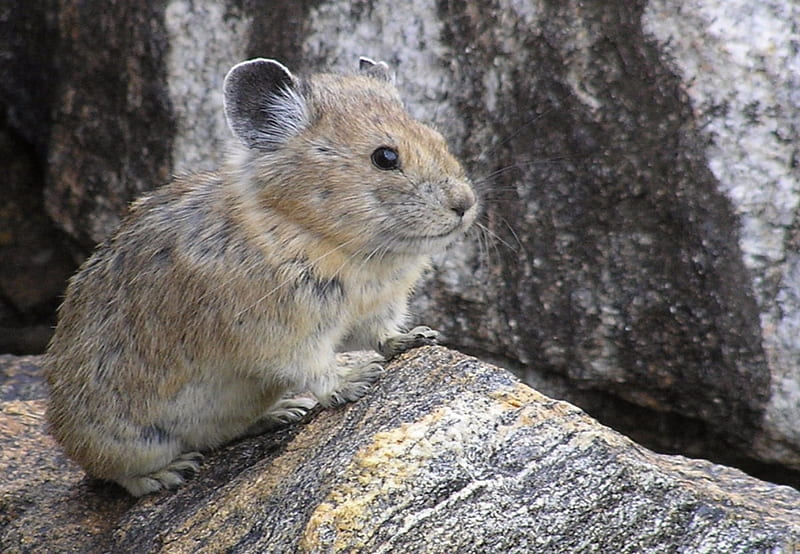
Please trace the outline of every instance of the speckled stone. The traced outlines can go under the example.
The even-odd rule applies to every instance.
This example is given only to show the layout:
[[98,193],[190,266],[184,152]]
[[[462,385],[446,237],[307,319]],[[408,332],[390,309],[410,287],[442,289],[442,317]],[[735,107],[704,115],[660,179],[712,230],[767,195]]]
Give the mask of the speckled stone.
[[702,461],[654,454],[598,423],[574,406],[540,395],[503,370],[441,347],[426,347],[409,352],[388,365],[386,373],[365,398],[338,409],[312,413],[300,423],[276,433],[235,443],[208,456],[199,475],[180,490],[135,500],[113,485],[86,480],[43,433],[41,400],[3,403],[0,445],[0,473],[8,477],[0,484],[0,542],[7,551],[160,552],[234,551],[239,552],[408,552],[412,553],[555,552],[722,552],[789,551],[800,542],[800,492],[752,479],[741,472]]

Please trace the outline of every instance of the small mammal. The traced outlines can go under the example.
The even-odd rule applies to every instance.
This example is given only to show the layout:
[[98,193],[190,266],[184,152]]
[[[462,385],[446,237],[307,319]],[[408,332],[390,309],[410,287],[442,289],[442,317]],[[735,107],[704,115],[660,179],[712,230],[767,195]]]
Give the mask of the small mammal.
[[254,59],[234,66],[224,80],[224,112],[237,144],[221,170],[180,177],[136,201],[115,236],[101,244],[70,281],[44,365],[51,392],[47,415],[52,434],[90,476],[116,482],[136,496],[180,485],[199,468],[201,452],[300,418],[317,403],[310,399],[284,396],[290,391],[310,391],[324,408],[361,398],[383,370],[377,362],[352,370],[337,366],[334,352],[349,349],[373,349],[387,357],[435,338],[435,332],[423,326],[404,333],[407,298],[432,254],[442,250],[473,223],[478,207],[473,186],[439,134],[411,118],[402,105],[386,64],[362,58],[357,75],[316,74],[301,80],[276,60]]

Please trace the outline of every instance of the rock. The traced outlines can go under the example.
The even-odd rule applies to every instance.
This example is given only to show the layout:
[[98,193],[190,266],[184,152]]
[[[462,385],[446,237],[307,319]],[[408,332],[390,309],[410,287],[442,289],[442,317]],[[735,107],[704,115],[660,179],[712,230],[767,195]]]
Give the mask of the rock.
[[[69,1],[59,5],[57,34],[60,40],[54,63],[61,73],[59,95],[54,99],[52,128],[48,148],[48,171],[45,201],[49,214],[67,232],[89,248],[104,238],[118,225],[121,215],[133,197],[168,180],[172,170],[170,152],[175,131],[174,115],[164,77],[164,61],[169,45],[163,26],[164,4],[153,1],[116,3],[98,11],[95,6],[77,1]],[[98,47],[98,37],[102,37],[102,47]]]
[[41,399],[3,403],[0,469],[6,477],[0,488],[0,542],[6,551],[159,552],[233,551],[244,552],[555,552],[594,551],[789,552],[800,542],[800,493],[704,461],[654,454],[589,418],[579,409],[536,393],[505,371],[440,347],[425,347],[399,357],[367,397],[340,409],[312,413],[301,423],[277,433],[235,443],[208,456],[199,475],[179,491],[135,500],[115,486],[87,480],[43,432]]
[[46,346],[55,323],[55,312],[69,276],[75,271],[77,264],[69,237],[56,228],[43,209],[43,177],[32,150],[24,144],[19,135],[3,125],[0,116],[0,165],[4,170],[4,177],[0,185],[0,352],[22,353],[43,350]]
[[36,400],[45,399],[47,395],[47,389],[42,377],[41,362],[41,356],[24,356],[0,355],[0,402]]
[[59,73],[56,68],[55,53],[58,47],[57,35],[58,5],[57,0],[28,0],[24,6],[5,3],[0,9],[0,53],[4,62],[0,65],[0,104],[3,114],[0,120],[6,120],[37,153],[43,163],[47,153],[51,122],[51,112],[59,81]]
[[[429,319],[454,338],[458,346],[514,364],[531,382],[562,376],[568,398],[579,400],[583,391],[600,391],[657,413],[671,412],[707,426],[685,442],[692,443],[712,432],[723,439],[711,456],[733,450],[800,469],[800,443],[797,439],[799,367],[773,363],[764,339],[778,322],[765,316],[793,289],[778,273],[769,296],[758,292],[761,279],[745,252],[741,213],[714,171],[720,166],[741,167],[764,163],[787,180],[784,188],[796,182],[789,141],[764,162],[738,151],[720,151],[720,139],[707,125],[733,117],[729,111],[696,101],[691,74],[682,76],[670,54],[680,45],[687,64],[702,62],[702,75],[717,75],[730,96],[742,88],[764,100],[742,133],[792,133],[791,66],[790,46],[781,39],[792,19],[779,13],[784,2],[756,9],[737,2],[739,26],[755,25],[762,16],[777,25],[754,34],[742,60],[729,60],[726,51],[740,45],[718,25],[719,40],[690,39],[689,29],[702,35],[720,7],[710,2],[695,2],[696,11],[687,12],[684,2],[595,4],[502,3],[504,18],[492,18],[466,4],[449,4],[443,36],[452,39],[451,89],[457,91],[460,119],[474,122],[463,149],[478,175],[511,169],[495,176],[488,200],[486,225],[496,241],[483,265],[478,252],[447,263],[435,277]],[[747,171],[738,175],[737,187],[752,191],[775,190],[775,181],[765,173]],[[786,198],[779,192],[760,196],[765,215]],[[742,67],[760,59],[769,67],[749,79]],[[641,419],[630,431],[654,421],[664,421],[661,417]],[[655,424],[648,434],[654,442],[662,432]],[[613,411],[596,402],[599,418]],[[789,275],[791,263],[782,264],[780,275]],[[729,109],[746,109],[738,100]]]
[[800,351],[800,235],[797,230],[800,201],[800,172],[797,167],[800,114],[797,109],[800,98],[800,55],[794,45],[800,37],[795,21],[800,17],[800,6],[789,1],[755,5],[739,0],[722,6],[710,1],[675,2],[659,0],[648,3],[642,18],[643,30],[658,41],[668,65],[682,83],[705,145],[699,153],[713,176],[717,192],[728,201],[736,223],[736,255],[745,269],[745,279],[740,286],[740,294],[745,292],[756,308],[753,346],[761,347],[765,359],[759,371],[748,370],[743,364],[726,364],[732,371],[719,377],[731,376],[743,387],[760,380],[764,401],[756,413],[760,425],[749,428],[750,447],[759,458],[800,468],[800,368],[797,362]]
[[[800,484],[800,332],[797,148],[800,58],[795,49],[800,8],[789,0],[765,3],[661,0],[604,3],[523,1],[407,2],[401,12],[393,1],[286,3],[265,10],[255,3],[172,0],[168,3],[121,1],[99,15],[84,2],[37,0],[30,11],[8,10],[0,15],[0,24],[29,30],[35,45],[12,33],[5,43],[0,95],[15,129],[48,161],[46,196],[49,216],[85,248],[110,233],[129,199],[180,171],[213,167],[221,160],[227,135],[220,109],[220,82],[228,66],[249,56],[276,56],[296,71],[351,67],[362,53],[391,62],[412,113],[435,122],[453,144],[484,191],[483,229],[439,260],[415,302],[415,311],[444,331],[459,348],[502,363],[548,393],[579,403],[601,419],[655,447],[753,466],[753,460],[795,472],[789,481]],[[773,478],[772,466],[761,466],[762,475]]]

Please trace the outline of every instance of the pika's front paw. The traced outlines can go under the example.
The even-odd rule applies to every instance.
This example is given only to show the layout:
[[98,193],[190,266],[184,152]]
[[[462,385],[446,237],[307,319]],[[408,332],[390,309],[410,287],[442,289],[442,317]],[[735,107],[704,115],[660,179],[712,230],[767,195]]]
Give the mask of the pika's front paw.
[[383,366],[377,362],[372,362],[363,366],[348,369],[345,375],[344,384],[324,398],[320,398],[320,404],[325,407],[331,407],[336,406],[359,399],[367,393],[372,385],[380,376],[383,372]]
[[146,475],[120,478],[115,480],[132,495],[137,497],[164,489],[174,489],[180,486],[189,478],[194,476],[199,470],[200,463],[203,459],[203,455],[198,452],[191,452],[180,455],[169,464],[161,469]]
[[422,346],[435,345],[442,339],[440,333],[426,326],[418,326],[407,332],[390,337],[380,347],[380,352],[386,359],[390,359],[408,350]]
[[270,419],[279,424],[289,424],[300,420],[312,409],[318,404],[314,399],[306,397],[283,398],[275,404],[265,415],[265,419]]
[[245,431],[244,436],[254,436],[262,434],[267,431],[281,427],[300,420],[312,409],[318,404],[314,399],[306,397],[291,397],[289,398],[284,398],[275,403],[263,416]]

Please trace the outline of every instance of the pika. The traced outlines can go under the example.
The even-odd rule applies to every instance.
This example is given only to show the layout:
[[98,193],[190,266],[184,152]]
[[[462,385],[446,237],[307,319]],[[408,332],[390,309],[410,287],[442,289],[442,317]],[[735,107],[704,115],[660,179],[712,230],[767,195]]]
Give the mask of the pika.
[[135,201],[117,232],[98,247],[70,280],[44,364],[50,394],[47,415],[50,431],[66,452],[93,477],[116,482],[134,496],[177,487],[198,470],[203,452],[299,419],[317,403],[310,398],[286,396],[290,391],[308,391],[325,408],[361,398],[384,369],[378,361],[353,369],[336,365],[336,351],[373,349],[387,358],[412,347],[435,340],[436,332],[421,326],[406,332],[407,298],[433,253],[441,251],[474,223],[479,204],[472,184],[439,133],[413,119],[403,107],[388,64],[361,58],[358,71],[348,75],[322,73],[299,78],[277,61],[261,58],[239,63],[228,72],[223,85],[224,112],[235,141],[219,171],[184,175]]

